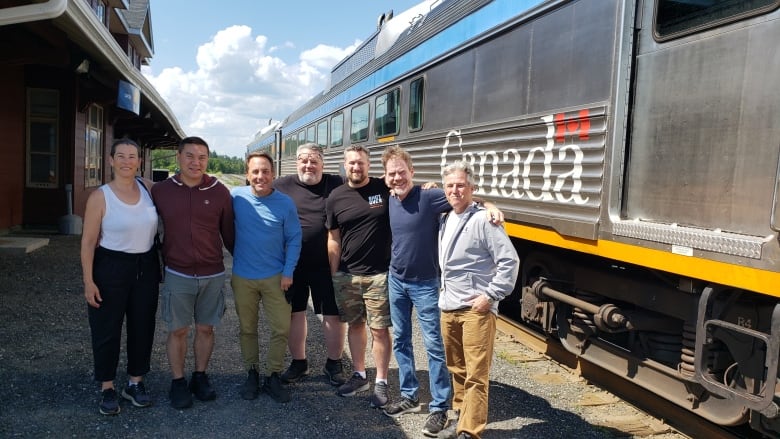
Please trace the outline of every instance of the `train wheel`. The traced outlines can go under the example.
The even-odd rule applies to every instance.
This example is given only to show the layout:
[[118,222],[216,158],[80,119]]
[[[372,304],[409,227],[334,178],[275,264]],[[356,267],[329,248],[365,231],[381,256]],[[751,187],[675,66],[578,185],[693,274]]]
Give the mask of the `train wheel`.
[[568,265],[566,261],[551,254],[531,252],[525,256],[521,264],[521,271],[520,275],[522,288],[521,317],[522,321],[535,327],[547,334],[557,337],[556,311],[558,311],[554,302],[541,299],[529,289],[538,280],[543,278],[555,285],[571,285],[571,279],[569,275]]

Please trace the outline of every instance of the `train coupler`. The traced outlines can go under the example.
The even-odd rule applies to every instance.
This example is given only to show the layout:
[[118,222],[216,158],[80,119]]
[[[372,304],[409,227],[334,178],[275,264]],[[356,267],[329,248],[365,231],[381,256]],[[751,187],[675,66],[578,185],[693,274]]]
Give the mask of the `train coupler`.
[[759,412],[768,418],[774,418],[780,415],[780,409],[774,401],[778,370],[778,358],[780,354],[780,304],[775,305],[771,315],[770,333],[763,332],[747,326],[716,318],[713,308],[719,294],[723,292],[707,286],[699,300],[694,362],[695,380],[711,393],[727,399],[736,400],[747,408]]

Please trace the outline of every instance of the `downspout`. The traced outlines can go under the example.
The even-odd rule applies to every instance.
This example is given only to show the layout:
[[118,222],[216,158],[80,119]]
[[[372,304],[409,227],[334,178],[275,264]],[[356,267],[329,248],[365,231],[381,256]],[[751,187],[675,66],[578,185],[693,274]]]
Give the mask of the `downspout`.
[[5,8],[0,9],[0,26],[19,23],[46,20],[52,19],[58,17],[64,13],[67,7],[68,0],[48,0],[47,2],[24,5]]

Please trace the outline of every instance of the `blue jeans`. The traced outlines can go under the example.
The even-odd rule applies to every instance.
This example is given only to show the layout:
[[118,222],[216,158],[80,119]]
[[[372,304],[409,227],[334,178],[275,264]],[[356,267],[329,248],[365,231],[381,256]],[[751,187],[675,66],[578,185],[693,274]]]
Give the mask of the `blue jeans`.
[[389,274],[388,279],[388,287],[391,313],[393,337],[393,351],[399,367],[400,391],[402,396],[417,400],[419,385],[416,373],[412,341],[412,307],[416,308],[419,323],[428,357],[430,391],[432,400],[429,405],[429,412],[448,410],[452,390],[450,378],[446,364],[440,324],[440,312],[438,307],[439,279],[416,282],[405,282]]

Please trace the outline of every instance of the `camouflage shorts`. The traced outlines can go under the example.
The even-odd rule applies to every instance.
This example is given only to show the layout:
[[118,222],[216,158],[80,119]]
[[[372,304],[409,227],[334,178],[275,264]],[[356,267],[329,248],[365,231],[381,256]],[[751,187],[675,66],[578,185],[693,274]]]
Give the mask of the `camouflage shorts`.
[[335,295],[341,321],[349,323],[365,321],[369,328],[380,329],[391,327],[390,309],[387,286],[387,273],[364,276],[337,272],[333,277]]

